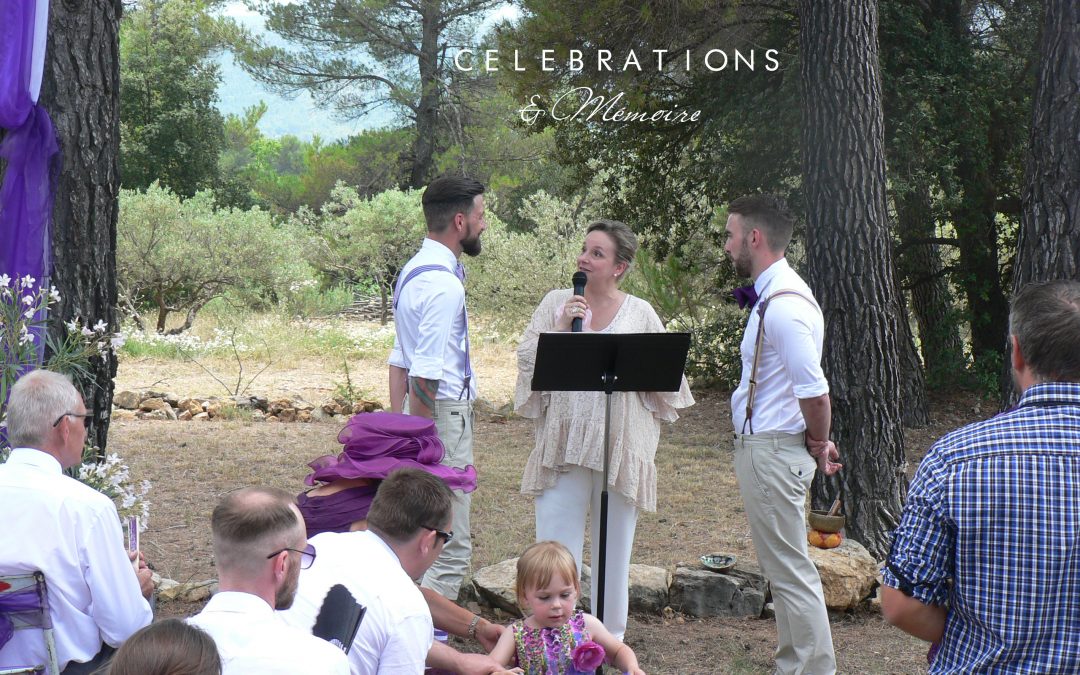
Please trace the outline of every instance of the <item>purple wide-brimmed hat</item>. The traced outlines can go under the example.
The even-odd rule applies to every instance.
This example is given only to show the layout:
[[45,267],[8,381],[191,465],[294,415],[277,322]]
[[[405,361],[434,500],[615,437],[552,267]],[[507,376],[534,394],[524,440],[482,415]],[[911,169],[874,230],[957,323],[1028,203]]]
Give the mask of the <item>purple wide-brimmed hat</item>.
[[318,458],[308,465],[314,471],[305,478],[306,485],[312,486],[319,482],[331,482],[341,479],[366,478],[382,480],[399,467],[413,467],[426,471],[442,479],[451,489],[471,492],[475,490],[477,478],[475,469],[471,464],[461,469],[440,464],[444,454],[444,447],[437,435],[435,423],[424,417],[385,412],[355,414],[338,435],[338,439],[344,446],[344,451],[337,456],[329,455]]

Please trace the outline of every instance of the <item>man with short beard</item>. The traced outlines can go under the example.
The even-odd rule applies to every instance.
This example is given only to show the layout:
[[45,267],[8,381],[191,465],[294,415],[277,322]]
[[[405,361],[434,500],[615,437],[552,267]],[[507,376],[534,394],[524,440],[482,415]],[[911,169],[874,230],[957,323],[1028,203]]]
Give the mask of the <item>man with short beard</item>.
[[793,233],[793,220],[783,201],[770,195],[754,195],[734,200],[728,208],[726,252],[731,256],[738,275],[751,278],[754,286],[736,290],[740,305],[752,308],[741,345],[742,371],[740,384],[732,396],[736,474],[759,563],[771,586],[778,633],[774,672],[784,675],[830,675],[836,672],[835,657],[819,574],[808,554],[804,511],[806,494],[817,468],[829,475],[840,469],[838,452],[829,438],[831,422],[829,387],[820,366],[825,328],[821,311],[809,287],[788,264],[784,255]]
[[[389,386],[392,410],[434,419],[445,453],[441,463],[460,468],[472,464],[473,401],[478,391],[470,360],[467,311],[465,306],[464,269],[458,259],[462,253],[475,257],[481,250],[480,237],[487,227],[484,217],[484,185],[467,177],[441,177],[432,182],[421,197],[428,232],[418,253],[401,269],[394,293],[396,339],[389,360]],[[457,490],[452,519],[455,536],[425,576],[422,585],[456,601],[471,558],[470,495]]]
[[199,614],[187,621],[206,631],[214,640],[222,657],[223,675],[251,673],[300,673],[346,675],[350,672],[345,654],[330,643],[285,623],[273,610],[290,608],[296,593],[300,570],[309,567],[315,558],[315,549],[308,544],[301,516],[289,493],[275,488],[253,487],[236,491],[225,497],[212,514],[213,547],[219,579],[219,590]]

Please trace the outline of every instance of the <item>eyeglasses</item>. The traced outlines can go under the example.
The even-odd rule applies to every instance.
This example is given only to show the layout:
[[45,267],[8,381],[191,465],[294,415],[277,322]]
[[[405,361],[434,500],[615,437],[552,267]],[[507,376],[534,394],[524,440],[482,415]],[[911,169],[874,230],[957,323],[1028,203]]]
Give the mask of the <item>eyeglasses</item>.
[[453,539],[454,535],[453,531],[444,531],[434,528],[424,526],[424,530],[425,529],[435,532],[437,538],[442,537],[444,540],[444,545],[449,543]]
[[310,542],[303,550],[286,547],[269,554],[266,558],[270,559],[285,551],[298,552],[301,556],[300,569],[307,569],[311,567],[316,557],[316,549]]
[[92,423],[93,414],[89,413],[81,414],[68,412],[63,414],[52,423],[52,427],[57,427],[60,422],[66,417],[82,418],[83,426],[88,429]]

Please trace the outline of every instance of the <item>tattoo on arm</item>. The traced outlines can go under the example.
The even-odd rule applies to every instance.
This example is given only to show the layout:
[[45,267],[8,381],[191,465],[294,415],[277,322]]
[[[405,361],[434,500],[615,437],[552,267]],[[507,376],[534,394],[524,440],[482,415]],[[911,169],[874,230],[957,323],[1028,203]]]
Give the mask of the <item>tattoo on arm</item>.
[[435,403],[439,387],[440,380],[432,380],[419,377],[409,377],[410,389],[410,395],[430,411],[434,411]]

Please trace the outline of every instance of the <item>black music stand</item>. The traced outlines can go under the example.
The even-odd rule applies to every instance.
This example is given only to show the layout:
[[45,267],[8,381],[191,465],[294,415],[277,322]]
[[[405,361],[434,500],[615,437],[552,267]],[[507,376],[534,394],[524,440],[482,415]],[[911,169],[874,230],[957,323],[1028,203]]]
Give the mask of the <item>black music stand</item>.
[[613,392],[679,391],[691,339],[690,333],[628,333],[622,334],[553,332],[539,335],[531,389],[535,391],[601,391],[605,393],[604,476],[601,498],[599,551],[595,552],[598,595],[596,600],[597,618],[603,622],[606,555],[611,396]]

